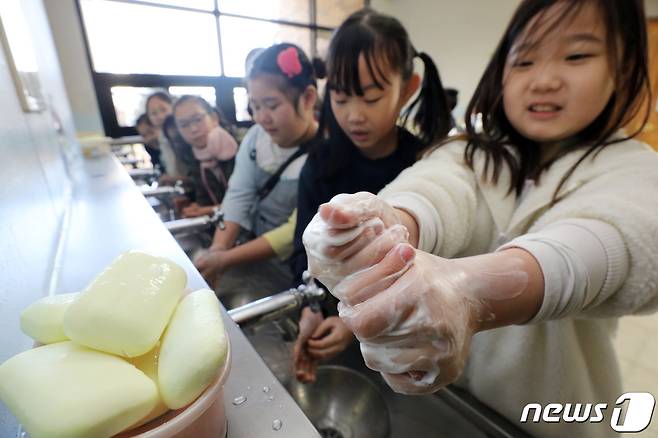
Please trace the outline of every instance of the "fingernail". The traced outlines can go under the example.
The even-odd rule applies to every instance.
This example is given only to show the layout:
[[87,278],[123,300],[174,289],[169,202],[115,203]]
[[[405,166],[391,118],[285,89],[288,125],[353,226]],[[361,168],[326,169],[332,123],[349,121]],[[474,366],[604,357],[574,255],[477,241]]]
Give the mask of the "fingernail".
[[406,244],[400,244],[398,247],[398,253],[400,257],[405,263],[410,261],[413,260],[413,259],[415,255],[415,251],[410,245]]

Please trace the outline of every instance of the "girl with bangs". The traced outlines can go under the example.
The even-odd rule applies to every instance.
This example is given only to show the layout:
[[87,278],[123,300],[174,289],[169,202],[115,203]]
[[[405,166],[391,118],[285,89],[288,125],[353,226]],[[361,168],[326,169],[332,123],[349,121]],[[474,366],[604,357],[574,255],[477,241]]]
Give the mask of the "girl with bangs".
[[[395,18],[378,13],[370,9],[363,9],[348,17],[335,32],[330,43],[327,61],[327,92],[322,111],[319,132],[324,134],[323,141],[314,146],[301,173],[298,192],[298,209],[295,233],[295,250],[292,261],[296,284],[300,284],[302,272],[307,268],[306,256],[301,235],[320,205],[339,193],[378,192],[404,169],[414,163],[421,150],[446,136],[451,127],[451,119],[447,101],[435,64],[427,54],[415,50],[404,27]],[[293,368],[298,379],[305,382],[314,380],[317,361],[334,357],[348,347],[354,337],[337,316],[335,301],[323,304],[325,317],[306,308],[302,311],[299,336],[294,349]],[[414,71],[414,61],[417,57],[424,66],[423,79]],[[413,113],[410,127],[414,133],[404,128]],[[417,91],[419,96],[403,110]]]
[[[621,128],[637,116],[647,117],[650,106],[645,18],[642,0],[524,0],[516,11],[482,77],[466,112],[473,118],[480,113],[483,127],[478,131],[468,116],[466,135],[442,143],[375,196],[370,194],[342,195],[323,205],[303,235],[311,270],[339,300],[339,316],[359,340],[365,363],[380,373],[395,391],[411,394],[435,392],[450,382],[462,387],[533,435],[599,437],[615,434],[609,423],[617,398],[624,393],[612,340],[619,316],[654,312],[658,304],[658,155]],[[564,411],[555,416],[573,417],[576,403],[607,403],[606,421],[566,421],[546,422],[536,418],[519,424],[526,404],[562,403]]]
[[287,261],[271,258],[274,253],[283,255],[286,247],[292,247],[292,232],[286,232],[287,224],[296,205],[299,174],[306,160],[308,150],[315,139],[318,126],[314,113],[318,95],[314,65],[300,48],[293,44],[281,43],[269,47],[255,58],[247,76],[247,88],[255,125],[248,130],[237,152],[234,170],[228,182],[228,188],[222,202],[226,229],[216,228],[211,247],[195,260],[195,265],[228,308],[252,301],[255,293],[270,295],[288,288],[292,280]]

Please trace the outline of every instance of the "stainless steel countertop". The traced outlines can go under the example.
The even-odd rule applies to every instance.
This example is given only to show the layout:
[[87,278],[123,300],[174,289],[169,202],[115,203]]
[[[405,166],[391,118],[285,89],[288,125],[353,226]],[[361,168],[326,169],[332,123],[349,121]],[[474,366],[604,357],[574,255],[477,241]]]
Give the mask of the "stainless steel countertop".
[[[68,220],[68,228],[55,273],[55,293],[63,293],[81,290],[106,266],[118,255],[125,251],[133,249],[143,250],[176,261],[188,274],[188,287],[194,290],[208,286],[155,213],[116,158],[110,155],[86,160],[73,171],[73,197]],[[286,391],[276,379],[249,343],[239,328],[222,308],[225,326],[230,339],[232,351],[232,362],[229,377],[224,389],[224,397],[228,426],[228,438],[257,437],[320,437],[318,433]],[[233,405],[233,400],[240,396],[248,398],[243,404]],[[273,430],[272,424],[274,420],[281,420],[282,426],[280,430]]]

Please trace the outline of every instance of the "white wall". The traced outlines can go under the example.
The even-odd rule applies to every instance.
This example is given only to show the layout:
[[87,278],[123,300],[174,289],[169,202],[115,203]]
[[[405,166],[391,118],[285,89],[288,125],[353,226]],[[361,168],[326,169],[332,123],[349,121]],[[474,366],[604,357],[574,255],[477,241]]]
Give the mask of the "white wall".
[[55,45],[73,115],[74,124],[79,135],[92,134],[103,134],[103,127],[86,52],[82,30],[76,7],[76,0],[43,0],[45,8],[53,35]]
[[[60,224],[71,185],[67,172],[65,153],[74,151],[76,147],[72,117],[42,0],[22,0],[21,5],[33,37],[41,87],[49,108],[41,112],[25,113],[21,109],[4,50],[0,49],[0,216],[0,357],[0,364],[13,355],[30,347],[33,342],[19,330],[19,314],[25,307],[46,294]],[[0,437],[16,436],[17,422],[4,405],[0,402]],[[57,132],[52,113],[58,114],[64,132]]]
[[658,16],[658,0],[645,0],[644,3],[645,3],[646,13],[647,17],[652,18],[657,18]]
[[[459,102],[455,114],[462,114],[507,24],[520,0],[371,0],[371,6],[377,10],[397,17],[408,31],[416,49],[430,54],[438,66],[444,86],[459,89]],[[645,0],[647,17],[658,17],[658,0]]]
[[371,6],[377,10],[397,17],[406,28],[416,49],[428,53],[438,66],[444,87],[451,87],[459,90],[459,100],[455,114],[462,114],[476,86],[483,71],[501,36],[508,21],[520,0],[469,0],[465,1],[443,0],[372,0]]

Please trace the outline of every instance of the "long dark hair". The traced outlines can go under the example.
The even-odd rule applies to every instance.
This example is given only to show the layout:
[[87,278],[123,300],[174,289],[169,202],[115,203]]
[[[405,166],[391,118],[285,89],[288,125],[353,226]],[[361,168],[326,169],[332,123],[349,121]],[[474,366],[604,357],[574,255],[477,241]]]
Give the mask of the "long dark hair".
[[[608,145],[627,140],[637,135],[643,128],[648,118],[651,92],[648,74],[647,40],[643,0],[573,0],[565,3],[560,0],[524,0],[516,10],[483,75],[466,110],[466,136],[468,143],[465,154],[466,163],[473,167],[475,153],[480,150],[486,154],[484,175],[490,175],[493,182],[497,182],[503,165],[507,165],[511,172],[511,181],[509,192],[521,193],[525,178],[538,178],[542,171],[547,169],[556,159],[576,149],[585,148],[585,152],[571,169],[565,174],[553,195],[553,203],[557,202],[560,189],[578,166],[589,156],[593,156]],[[503,74],[508,55],[512,47],[534,17],[544,18],[548,9],[559,3],[565,4],[556,17],[551,17],[548,28],[543,35],[530,35],[540,39],[577,15],[586,3],[594,2],[603,17],[606,29],[606,47],[614,81],[614,91],[605,108],[590,125],[565,142],[556,156],[542,164],[539,146],[516,131],[506,116],[502,101]],[[639,114],[643,109],[645,113],[642,124],[638,129],[624,137],[613,137],[614,133]],[[474,117],[481,114],[482,131],[476,130]]]
[[358,66],[359,56],[363,55],[368,69],[377,87],[383,88],[381,81],[388,82],[380,64],[385,63],[393,70],[400,73],[403,80],[408,80],[414,72],[413,59],[417,57],[424,63],[424,75],[419,95],[405,110],[402,115],[402,122],[404,126],[413,113],[413,125],[419,131],[417,135],[423,145],[428,146],[444,138],[451,128],[451,116],[445,92],[442,85],[437,68],[430,56],[423,52],[417,52],[413,46],[406,30],[396,18],[379,13],[369,8],[364,8],[350,15],[335,31],[330,42],[326,63],[327,71],[327,90],[323,107],[319,133],[327,134],[332,144],[332,157],[329,167],[341,167],[350,149],[355,147],[336,122],[327,97],[330,90],[343,92],[349,95],[363,96],[363,90],[360,83]]

